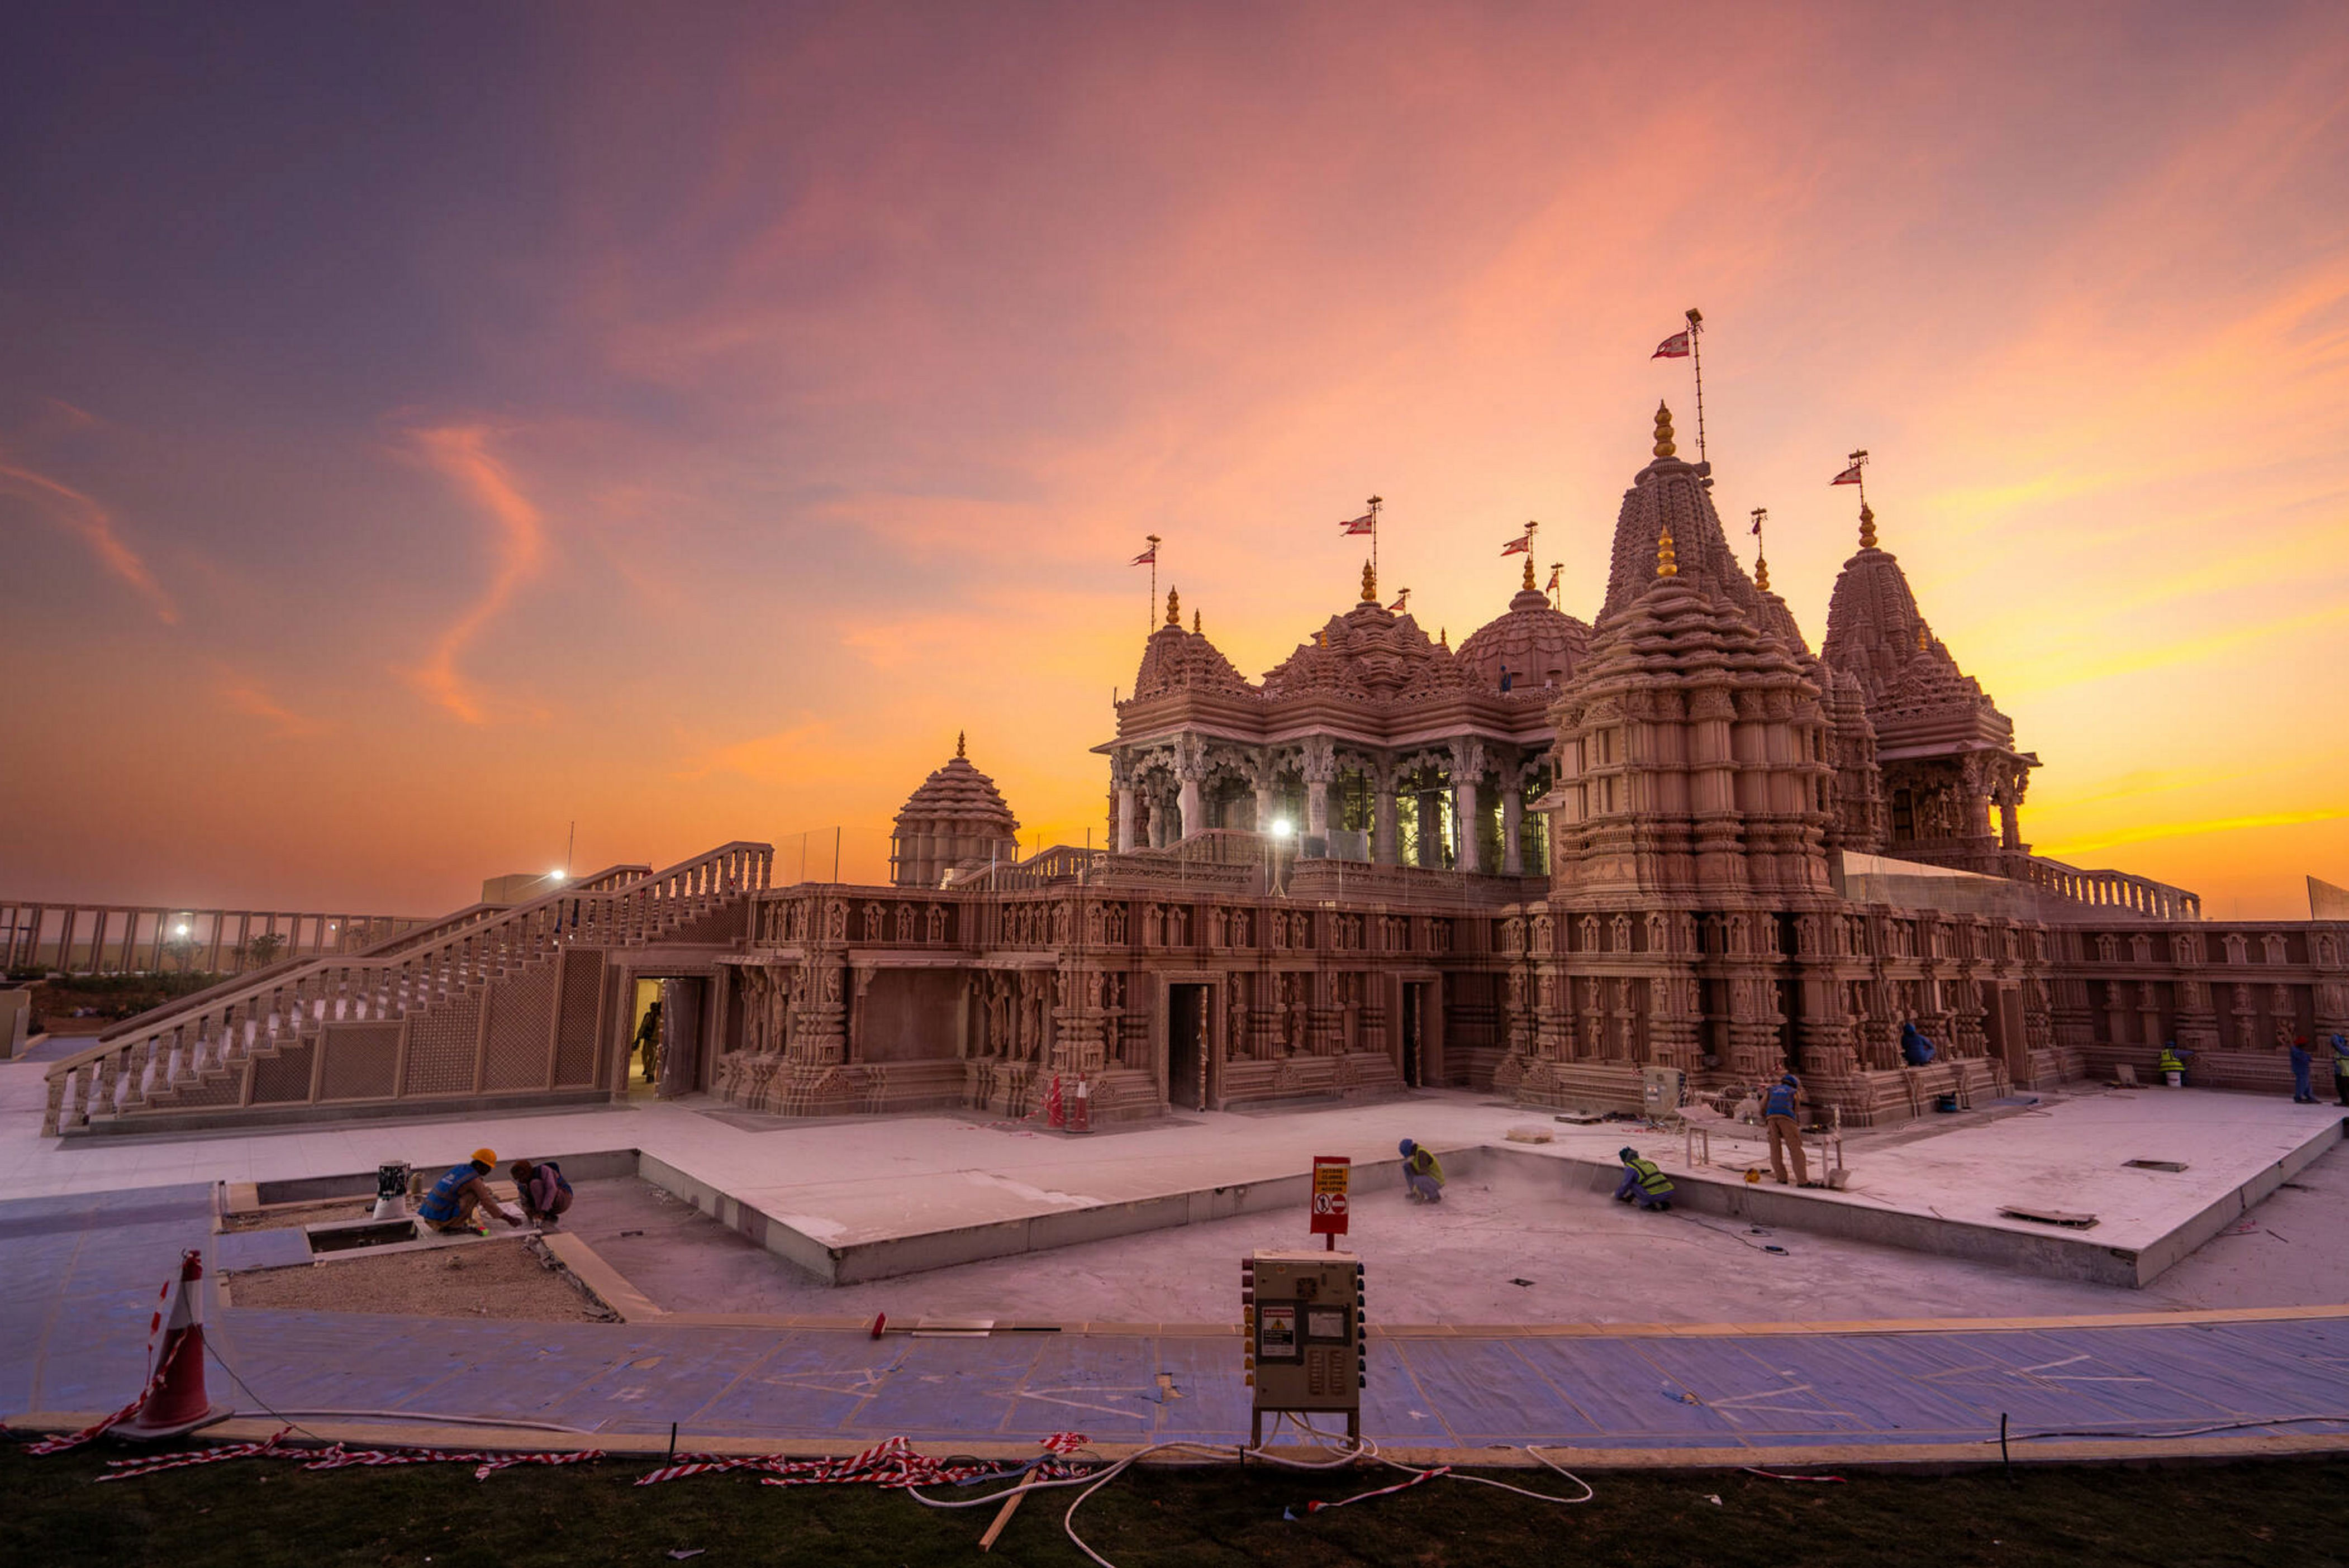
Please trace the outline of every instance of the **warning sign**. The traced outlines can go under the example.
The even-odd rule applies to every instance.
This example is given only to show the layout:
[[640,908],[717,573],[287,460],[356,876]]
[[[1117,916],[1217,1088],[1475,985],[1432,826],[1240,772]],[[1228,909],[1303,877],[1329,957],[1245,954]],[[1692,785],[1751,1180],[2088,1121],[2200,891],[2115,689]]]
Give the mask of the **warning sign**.
[[1333,1236],[1349,1233],[1350,1157],[1314,1157],[1309,1234]]

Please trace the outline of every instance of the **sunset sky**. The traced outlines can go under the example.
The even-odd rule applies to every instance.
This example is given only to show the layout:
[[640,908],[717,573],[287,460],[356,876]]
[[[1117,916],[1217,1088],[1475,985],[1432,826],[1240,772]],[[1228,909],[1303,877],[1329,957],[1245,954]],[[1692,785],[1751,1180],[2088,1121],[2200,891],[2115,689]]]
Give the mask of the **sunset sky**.
[[775,841],[796,875],[801,831],[842,829],[845,875],[884,875],[889,817],[963,730],[1035,840],[1100,834],[1112,688],[1131,686],[1150,615],[1141,537],[1164,535],[1161,573],[1243,672],[1258,676],[1355,596],[1361,554],[1331,526],[1384,495],[1383,586],[1458,645],[1517,585],[1497,548],[1532,517],[1574,614],[1597,614],[1614,514],[1667,397],[1692,447],[1687,363],[1648,358],[1691,304],[1704,309],[1707,431],[1724,515],[1768,507],[1771,575],[1816,645],[1856,524],[1843,454],[1870,449],[1869,500],[1935,630],[2041,756],[2023,825],[2038,851],[2195,887],[2213,918],[2306,915],[2303,872],[2349,883],[2349,9],[2315,5],[7,5],[0,18],[0,896],[435,913],[472,899],[483,876],[573,863],[668,862],[734,838]]

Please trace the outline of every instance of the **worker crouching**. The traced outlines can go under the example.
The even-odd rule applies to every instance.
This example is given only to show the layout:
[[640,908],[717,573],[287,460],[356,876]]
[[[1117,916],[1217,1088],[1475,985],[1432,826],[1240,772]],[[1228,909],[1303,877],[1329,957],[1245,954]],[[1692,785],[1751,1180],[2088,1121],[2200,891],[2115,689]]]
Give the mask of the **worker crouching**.
[[544,1231],[558,1228],[560,1217],[572,1204],[574,1191],[556,1162],[517,1160],[508,1169],[514,1182],[519,1202],[526,1218]]
[[1671,1180],[1651,1161],[1640,1157],[1633,1148],[1624,1147],[1618,1154],[1623,1167],[1623,1174],[1614,1193],[1615,1201],[1628,1202],[1636,1201],[1641,1209],[1670,1211],[1675,1188]]
[[425,1195],[419,1206],[418,1218],[429,1230],[442,1233],[474,1233],[481,1229],[473,1219],[477,1209],[483,1210],[516,1228],[523,1222],[522,1216],[506,1211],[490,1191],[485,1180],[495,1169],[497,1156],[492,1149],[476,1150],[469,1162],[451,1167]]
[[1403,1158],[1402,1168],[1406,1181],[1406,1196],[1409,1201],[1420,1202],[1441,1202],[1444,1178],[1440,1163],[1433,1152],[1418,1145],[1411,1139],[1403,1139],[1398,1148]]

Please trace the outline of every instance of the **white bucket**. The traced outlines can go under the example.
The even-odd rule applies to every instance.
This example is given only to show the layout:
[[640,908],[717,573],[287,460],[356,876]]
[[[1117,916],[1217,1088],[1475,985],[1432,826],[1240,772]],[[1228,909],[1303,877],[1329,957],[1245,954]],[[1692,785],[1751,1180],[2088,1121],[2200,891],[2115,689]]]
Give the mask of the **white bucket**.
[[2168,1071],[2164,1074],[2165,1079],[2168,1087],[2176,1088],[2182,1087],[2182,1073],[2178,1071]]

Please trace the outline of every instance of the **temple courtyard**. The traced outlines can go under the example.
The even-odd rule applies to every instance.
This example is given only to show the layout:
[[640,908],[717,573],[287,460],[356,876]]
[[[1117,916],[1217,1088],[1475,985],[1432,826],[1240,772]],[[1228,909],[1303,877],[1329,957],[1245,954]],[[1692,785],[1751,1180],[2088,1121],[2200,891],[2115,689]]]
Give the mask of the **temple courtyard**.
[[[0,1067],[0,1412],[55,1427],[103,1414],[137,1388],[155,1292],[185,1247],[205,1252],[213,1396],[239,1408],[224,1434],[297,1424],[378,1439],[655,1445],[823,1449],[898,1435],[982,1451],[1075,1429],[1109,1448],[1180,1437],[1227,1443],[1247,1429],[1237,1326],[1238,1264],[1253,1249],[1307,1245],[1305,1178],[1315,1154],[1356,1161],[1349,1248],[1364,1258],[1371,1345],[1364,1429],[1389,1449],[1442,1454],[1528,1441],[1572,1448],[1587,1463],[1838,1456],[1983,1458],[2003,1418],[2043,1456],[2311,1451],[2349,1435],[2349,1266],[2329,1223],[2349,1194],[2340,1109],[2226,1091],[2070,1086],[1843,1136],[1840,1191],[1744,1180],[1767,1160],[1754,1129],[1699,1110],[1683,1128],[1562,1119],[1467,1090],[1429,1090],[1377,1102],[1185,1114],[1079,1136],[972,1111],[808,1121],[751,1114],[707,1096],[498,1118],[66,1141],[38,1133],[41,1062]],[[414,1243],[388,1257],[313,1256],[296,1221],[364,1216],[379,1161],[432,1172],[483,1144],[572,1170],[579,1199],[548,1257],[573,1286],[545,1312],[511,1285],[513,1241]],[[1674,1211],[1650,1214],[1608,1202],[1619,1146],[1653,1157],[1681,1185]],[[1450,1181],[1441,1207],[1403,1202],[1395,1143],[1407,1135],[1441,1152]],[[1815,1175],[1838,1159],[1814,1138]]]

